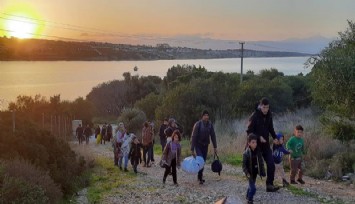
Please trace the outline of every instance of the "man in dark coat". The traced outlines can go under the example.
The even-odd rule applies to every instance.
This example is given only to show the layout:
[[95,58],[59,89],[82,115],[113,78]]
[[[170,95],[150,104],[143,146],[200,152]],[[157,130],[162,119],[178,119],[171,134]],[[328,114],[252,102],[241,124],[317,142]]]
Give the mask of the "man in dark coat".
[[[214,149],[215,154],[217,154],[217,146],[216,137],[212,123],[209,120],[209,114],[207,110],[204,110],[202,114],[202,119],[195,123],[192,134],[191,139],[191,154],[194,156],[199,156],[203,157],[204,161],[206,161],[208,151],[208,147],[210,143],[211,138]],[[201,169],[198,173],[198,179],[200,184],[202,184],[206,181],[203,178],[203,170],[205,169]]]
[[275,169],[272,152],[269,141],[269,134],[276,140],[276,134],[274,130],[273,123],[272,115],[269,109],[269,100],[266,98],[262,98],[258,107],[252,114],[249,119],[249,122],[247,130],[248,135],[252,133],[258,137],[257,144],[258,147],[261,152],[267,166],[267,170],[266,189],[267,192],[276,192],[280,188],[273,185]]
[[168,120],[169,119],[165,118],[162,125],[161,124],[159,132],[161,147],[162,145],[162,151],[163,151],[167,141],[167,138],[164,131],[165,131],[166,128],[167,130],[168,124]]

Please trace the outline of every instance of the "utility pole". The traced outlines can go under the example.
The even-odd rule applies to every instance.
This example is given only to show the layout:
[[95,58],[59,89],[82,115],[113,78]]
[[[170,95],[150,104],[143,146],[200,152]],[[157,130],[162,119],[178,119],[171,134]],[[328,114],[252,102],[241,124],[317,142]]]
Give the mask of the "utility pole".
[[241,74],[240,72],[241,76],[240,79],[240,83],[242,83],[243,79],[243,61],[244,47],[243,47],[245,43],[246,42],[239,42],[240,45],[241,43]]
[[16,115],[14,109],[12,112],[12,116],[13,128],[13,132],[15,132],[16,128]]

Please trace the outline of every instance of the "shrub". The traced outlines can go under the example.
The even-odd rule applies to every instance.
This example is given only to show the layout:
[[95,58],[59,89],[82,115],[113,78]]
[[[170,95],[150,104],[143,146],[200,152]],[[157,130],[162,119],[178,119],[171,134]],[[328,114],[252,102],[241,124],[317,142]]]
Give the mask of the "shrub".
[[42,188],[38,185],[32,185],[22,178],[17,178],[6,176],[5,175],[3,182],[1,190],[1,195],[0,202],[5,204],[9,203],[14,204],[31,204],[33,203],[44,204],[49,202],[49,200],[45,193],[44,189]]
[[146,120],[146,116],[144,112],[138,109],[134,108],[127,108],[123,110],[119,118],[118,119],[119,122],[123,122],[128,131],[137,134],[135,135],[140,135],[142,130],[143,124]]
[[6,202],[13,202],[17,203],[17,201],[34,201],[32,203],[57,203],[62,197],[62,193],[59,186],[56,184],[54,182],[48,173],[36,167],[28,162],[29,161],[15,159],[17,160],[2,162],[2,175],[3,183],[2,190],[3,194],[6,198]]

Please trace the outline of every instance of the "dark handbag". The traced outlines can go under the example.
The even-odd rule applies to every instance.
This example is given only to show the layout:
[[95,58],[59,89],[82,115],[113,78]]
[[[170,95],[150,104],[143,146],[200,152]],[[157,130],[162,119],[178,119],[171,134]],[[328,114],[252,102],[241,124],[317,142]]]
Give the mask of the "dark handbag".
[[167,161],[162,158],[159,163],[159,166],[162,168],[169,168],[170,167],[167,162]]
[[222,164],[219,159],[218,155],[215,153],[214,156],[214,161],[212,162],[211,167],[212,171],[218,173],[220,175],[221,170],[222,172]]

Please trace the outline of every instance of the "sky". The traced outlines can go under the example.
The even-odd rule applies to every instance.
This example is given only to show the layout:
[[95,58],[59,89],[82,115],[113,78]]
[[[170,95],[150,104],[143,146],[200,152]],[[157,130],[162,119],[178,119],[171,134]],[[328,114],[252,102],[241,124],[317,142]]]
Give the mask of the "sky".
[[[55,38],[104,41],[120,43],[143,44],[147,42],[168,42],[173,38],[177,40],[206,38],[210,39],[244,41],[277,41],[298,38],[308,38],[316,36],[322,36],[328,38],[335,38],[340,31],[344,31],[347,27],[347,20],[355,20],[355,1],[351,0],[246,0],[57,0],[53,1],[43,0],[0,0],[0,36],[9,35],[10,31],[20,29],[19,33],[24,32],[36,34],[36,38]],[[25,31],[27,25],[16,25],[20,24],[27,24],[31,21],[32,29]],[[24,20],[18,16],[26,16]]]

